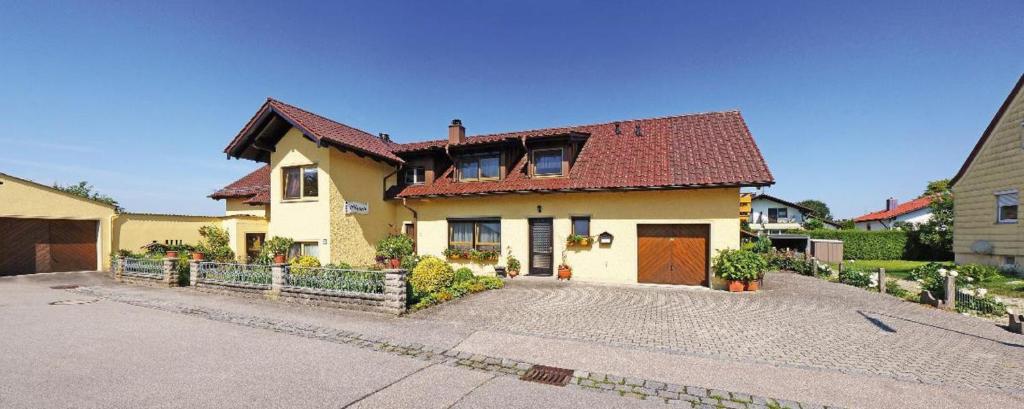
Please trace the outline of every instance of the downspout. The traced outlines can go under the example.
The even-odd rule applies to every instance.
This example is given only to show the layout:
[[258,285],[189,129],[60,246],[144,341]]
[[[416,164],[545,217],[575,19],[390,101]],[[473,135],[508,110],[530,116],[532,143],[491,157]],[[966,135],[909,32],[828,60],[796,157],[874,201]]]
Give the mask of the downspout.
[[[419,229],[418,228],[418,214],[416,210],[411,207],[407,204],[407,199],[403,196],[401,203],[402,206],[412,213],[413,219],[414,232],[418,236]],[[418,255],[418,241],[416,237],[413,237],[414,247],[414,253]]]
[[456,175],[458,165],[454,157],[450,153],[449,148],[450,144],[446,144],[444,148],[444,153],[452,163],[452,181],[457,181],[457,173]]

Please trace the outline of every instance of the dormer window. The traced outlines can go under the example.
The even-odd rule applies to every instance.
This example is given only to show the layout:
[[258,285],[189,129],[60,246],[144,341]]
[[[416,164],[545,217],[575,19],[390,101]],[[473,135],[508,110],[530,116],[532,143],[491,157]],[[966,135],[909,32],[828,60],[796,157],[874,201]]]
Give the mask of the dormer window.
[[497,180],[500,176],[500,158],[498,154],[489,154],[469,156],[459,160],[458,168],[461,181],[470,181]]
[[404,183],[407,185],[412,185],[421,184],[425,183],[425,167],[410,167],[405,169],[404,174]]
[[560,148],[554,148],[552,149],[539,149],[533,151],[534,172],[535,176],[559,176],[563,175],[563,150]]

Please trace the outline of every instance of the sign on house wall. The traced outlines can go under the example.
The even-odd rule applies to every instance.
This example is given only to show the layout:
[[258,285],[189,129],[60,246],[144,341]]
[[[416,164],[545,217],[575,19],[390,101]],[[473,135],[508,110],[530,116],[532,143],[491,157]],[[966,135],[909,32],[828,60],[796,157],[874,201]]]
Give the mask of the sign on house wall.
[[346,215],[351,214],[369,214],[369,207],[367,203],[361,202],[356,202],[346,201],[345,204],[344,211]]

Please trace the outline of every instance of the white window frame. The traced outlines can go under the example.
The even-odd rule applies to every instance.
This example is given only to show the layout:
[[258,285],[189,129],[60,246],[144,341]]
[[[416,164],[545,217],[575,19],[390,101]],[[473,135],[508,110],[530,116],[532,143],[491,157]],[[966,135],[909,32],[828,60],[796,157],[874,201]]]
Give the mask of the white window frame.
[[[1017,189],[1011,189],[994,192],[995,200],[996,224],[1014,224],[1018,223],[1020,206],[1019,193]],[[1017,218],[1011,219],[1003,219],[1001,216],[1001,208],[1005,206],[1000,205],[1000,196],[1009,196],[1010,195],[1015,196],[1016,202],[1015,206],[1018,208],[1018,212]]]
[[[315,164],[309,164],[307,165],[290,165],[281,167],[282,195],[281,197],[283,202],[292,201],[298,201],[319,200],[319,167]],[[295,197],[288,197],[287,192],[288,185],[287,178],[287,169],[298,169],[299,173],[299,195]],[[306,195],[306,186],[305,175],[308,170],[312,170],[316,173],[317,195]]]
[[[418,166],[416,167],[410,167],[406,169],[405,173],[403,178],[406,185],[419,185],[425,183],[425,167]],[[420,176],[418,172],[422,172],[422,178],[417,178]]]

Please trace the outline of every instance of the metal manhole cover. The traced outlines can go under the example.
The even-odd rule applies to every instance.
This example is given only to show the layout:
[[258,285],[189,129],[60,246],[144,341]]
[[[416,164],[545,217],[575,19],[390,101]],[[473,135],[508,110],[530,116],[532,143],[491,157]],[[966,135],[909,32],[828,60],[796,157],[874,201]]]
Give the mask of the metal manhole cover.
[[566,386],[570,381],[574,372],[573,370],[561,368],[539,365],[534,365],[520,378],[521,380],[557,386]]
[[97,298],[94,299],[90,299],[68,300],[62,300],[50,302],[49,305],[78,305],[94,303],[100,300]]
[[57,285],[49,287],[52,289],[61,290],[75,289],[80,287],[79,285],[67,284],[65,285]]

